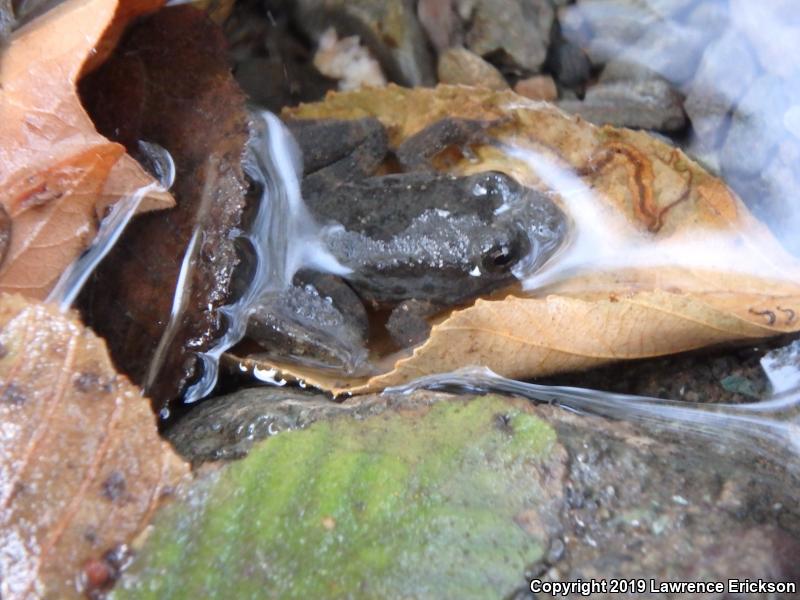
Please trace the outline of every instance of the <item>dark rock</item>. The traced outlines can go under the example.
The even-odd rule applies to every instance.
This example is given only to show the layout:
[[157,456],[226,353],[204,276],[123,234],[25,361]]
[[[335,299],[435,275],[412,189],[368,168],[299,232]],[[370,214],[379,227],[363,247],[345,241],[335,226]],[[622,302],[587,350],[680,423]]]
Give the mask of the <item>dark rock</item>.
[[587,387],[604,391],[694,402],[736,404],[751,401],[748,397],[726,388],[721,383],[725,378],[734,377],[748,380],[759,393],[759,399],[766,399],[771,392],[769,380],[762,367],[762,358],[772,348],[778,347],[786,343],[786,339],[735,349],[719,350],[713,353],[708,350],[629,362],[595,369],[582,373],[566,374],[549,378],[545,382],[560,385]]
[[742,96],[758,75],[758,68],[749,46],[740,34],[731,31],[710,44],[704,53],[702,60],[695,76],[688,86],[688,93],[684,106],[702,147],[715,148],[721,143],[725,128],[730,119],[730,114]]
[[449,49],[440,54],[437,71],[439,82],[450,84],[458,84],[487,87],[492,89],[503,90],[509,87],[505,79],[497,69],[478,55],[464,48],[457,47]]
[[526,73],[538,72],[546,59],[554,18],[554,11],[549,0],[457,0],[459,13],[462,19],[470,25],[466,35],[466,46],[474,52],[485,57],[491,56],[493,62],[513,72]]
[[231,394],[206,400],[191,409],[167,432],[167,436],[177,451],[187,460],[194,464],[210,461],[235,459],[246,455],[255,442],[280,432],[303,427],[310,420],[308,414],[314,414],[314,421],[328,414],[338,414],[344,411],[341,405],[330,401],[322,394],[291,388],[264,387],[260,388],[243,389]]
[[237,65],[234,74],[238,83],[253,102],[276,113],[284,107],[298,104],[302,102],[312,102],[321,99],[327,91],[336,89],[336,81],[326,77],[308,63],[300,63],[289,60],[277,61],[272,58],[254,57],[242,61]]
[[277,113],[285,106],[320,100],[328,90],[336,89],[337,82],[322,75],[312,64],[312,53],[309,47],[292,33],[288,11],[281,11],[280,7],[270,6],[268,14],[260,8],[248,3],[237,3],[233,14],[227,22],[228,37],[230,44],[229,54],[234,65],[233,69],[236,80],[253,102]]
[[332,25],[340,37],[357,35],[377,59],[388,78],[402,85],[414,86],[423,85],[433,85],[435,81],[433,59],[428,49],[427,41],[416,17],[416,11],[411,0],[399,0],[388,3],[381,0],[297,0],[295,21],[311,35],[317,38]]
[[[565,481],[569,497],[575,499],[566,510],[563,537],[567,544],[563,559],[554,564],[561,580],[615,577],[657,576],[658,580],[726,580],[730,578],[774,578],[795,581],[797,567],[786,564],[782,557],[785,550],[799,551],[800,516],[788,500],[800,492],[797,481],[776,479],[761,480],[752,459],[722,457],[702,442],[685,436],[656,440],[621,423],[618,428],[591,418],[600,428],[582,438],[577,431],[588,425],[587,419],[564,414],[554,424],[570,457],[570,471]],[[660,598],[659,594],[641,593],[639,598]]]
[[0,45],[4,44],[7,38],[10,34],[15,24],[15,18],[11,0],[0,0]]
[[568,100],[560,102],[559,106],[568,112],[579,115],[592,123],[664,131],[675,131],[684,127],[685,121],[680,95],[676,93],[668,83],[660,79],[643,80],[645,81],[602,83],[590,88],[583,101]]
[[547,61],[547,67],[554,75],[559,84],[567,87],[580,88],[588,81],[591,74],[591,63],[583,50],[576,45],[560,37],[551,46]]

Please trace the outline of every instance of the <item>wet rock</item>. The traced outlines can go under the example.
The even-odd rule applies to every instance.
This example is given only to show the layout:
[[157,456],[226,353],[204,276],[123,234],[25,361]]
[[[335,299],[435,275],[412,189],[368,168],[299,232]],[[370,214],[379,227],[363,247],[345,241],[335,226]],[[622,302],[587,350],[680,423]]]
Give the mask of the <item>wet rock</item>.
[[723,177],[740,195],[756,216],[766,222],[791,252],[800,253],[800,242],[796,234],[800,221],[800,202],[797,198],[798,180],[797,165],[800,160],[800,142],[796,135],[793,120],[800,91],[800,81],[783,79],[771,74],[765,74],[755,80],[740,101],[732,115],[728,132],[720,152],[720,164]]
[[315,420],[343,412],[342,406],[331,401],[324,395],[294,388],[261,387],[240,390],[231,394],[209,399],[195,406],[167,431],[166,435],[178,453],[193,464],[211,461],[236,459],[245,456],[255,442],[280,432],[300,428],[312,420],[309,415]]
[[511,71],[525,73],[534,73],[539,71],[546,59],[554,16],[554,11],[549,0],[457,0],[458,12],[464,22],[469,23],[469,28],[466,33],[466,46],[474,52],[485,57],[491,56],[493,62]]
[[476,54],[464,48],[450,48],[442,53],[439,58],[437,72],[440,83],[481,86],[499,90],[507,89],[509,86],[502,74],[492,65]]
[[292,33],[288,12],[273,2],[267,5],[266,10],[251,3],[243,2],[235,4],[234,11],[226,25],[226,32],[229,45],[228,55],[232,61],[234,77],[252,102],[278,114],[284,106],[320,100],[328,90],[336,89],[337,81],[323,76],[312,64],[312,50]]
[[797,100],[798,84],[767,74],[756,79],[736,107],[721,153],[721,163],[724,176],[754,176],[767,166],[774,154],[776,148],[790,136],[784,124],[784,117]]
[[0,0],[0,44],[5,43],[6,38],[10,35],[15,23],[15,19],[11,0]]
[[730,172],[726,176],[726,181],[742,198],[755,215],[770,227],[787,249],[796,255],[800,255],[800,238],[796,235],[800,225],[800,202],[797,198],[797,191],[800,187],[800,180],[796,166],[800,160],[800,145],[787,141],[779,144],[768,164],[758,172],[753,174]]
[[[546,460],[534,468],[548,494],[535,496],[535,505],[517,516],[519,527],[542,538],[545,549],[519,578],[520,590],[528,589],[528,578],[565,579],[654,577],[661,581],[725,580],[730,577],[795,581],[800,574],[794,560],[786,560],[800,552],[800,514],[797,509],[798,481],[781,466],[755,461],[750,447],[710,443],[689,434],[669,434],[643,430],[628,423],[574,414],[553,406],[533,406],[519,399],[478,399],[421,391],[406,395],[388,394],[353,398],[340,405],[312,395],[271,388],[258,388],[211,400],[195,408],[167,434],[179,450],[193,452],[195,463],[214,457],[232,458],[258,438],[286,430],[309,427],[314,421],[348,417],[360,422],[378,417],[388,424],[394,410],[423,420],[432,406],[440,402],[454,403],[495,402],[497,431],[513,434],[513,421],[505,418],[519,410],[531,414],[556,432]],[[498,597],[516,597],[513,590],[498,590]],[[662,596],[645,593],[636,597],[657,598]]]
[[704,53],[696,74],[688,87],[687,97],[684,106],[702,145],[709,148],[715,148],[721,143],[731,112],[745,92],[758,75],[758,68],[749,46],[740,34],[731,31],[710,44]]
[[339,37],[357,35],[379,61],[385,74],[390,80],[408,86],[433,85],[435,81],[432,57],[429,52],[425,35],[417,20],[413,3],[408,0],[400,0],[388,3],[381,0],[297,0],[295,22],[308,33],[317,39],[330,27],[334,27]]
[[697,0],[640,0],[640,3],[645,5],[656,14],[663,18],[677,20],[688,10],[697,4],[708,3],[708,0],[704,0],[698,3]]
[[539,100],[551,102],[558,98],[558,92],[555,83],[551,77],[546,75],[539,75],[518,81],[514,87],[514,91],[519,94],[534,100]]
[[290,61],[280,62],[266,57],[253,57],[241,61],[236,67],[234,74],[238,83],[253,102],[273,112],[280,112],[281,107],[320,100],[328,90],[337,89],[336,81],[325,76],[307,63],[297,63]]
[[753,2],[749,0],[731,0],[730,5],[731,20],[735,27],[746,35],[753,47],[761,66],[768,72],[782,78],[795,78],[800,76],[800,66],[796,58],[800,53],[800,23],[796,20],[797,4],[794,0],[774,0],[770,2]]
[[559,106],[568,112],[579,115],[592,123],[664,131],[677,131],[685,126],[685,118],[680,97],[667,82],[660,79],[652,79],[636,82],[616,82],[599,84],[589,89],[583,101],[568,100],[560,102]]
[[547,67],[554,75],[556,80],[563,86],[574,88],[582,88],[591,75],[591,64],[586,54],[581,48],[559,36],[551,47],[547,62]]
[[736,375],[730,375],[721,379],[720,383],[725,390],[735,394],[737,394],[757,400],[763,395],[763,391],[758,388],[757,384],[748,378]]
[[452,0],[419,0],[417,4],[417,16],[422,27],[435,50],[440,53],[451,47],[461,44],[463,35],[460,22],[454,8]]
[[692,77],[705,47],[710,40],[708,32],[665,20],[648,27],[634,43],[621,49],[617,55],[620,60],[638,63],[652,70],[673,84],[681,84]]
[[653,71],[640,63],[621,60],[612,60],[605,65],[598,78],[598,83],[639,82],[646,81],[654,79],[658,79],[658,75]]
[[795,340],[791,343],[766,353],[761,360],[761,365],[770,382],[774,394],[781,394],[800,387],[800,340]]
[[583,0],[562,12],[561,25],[566,38],[584,49],[594,64],[602,64],[615,58],[644,65],[673,83],[680,83],[690,78],[693,73],[703,49],[710,39],[710,33],[702,29],[686,25],[667,17],[675,12],[678,7],[669,8],[661,3],[650,4],[636,0]]
[[[691,580],[724,581],[731,577],[756,579],[760,577],[797,581],[798,567],[783,559],[785,552],[799,552],[800,514],[790,505],[800,489],[794,480],[776,486],[779,479],[758,482],[761,477],[745,459],[729,459],[712,453],[703,443],[687,438],[657,441],[623,425],[610,427],[598,422],[601,429],[581,440],[577,431],[588,424],[578,416],[558,416],[557,431],[570,456],[570,472],[566,481],[568,507],[563,538],[566,542],[565,558],[550,566],[564,580],[616,577],[656,576],[661,581]],[[658,598],[662,595],[645,593],[636,597]]]
[[579,0],[576,4],[566,7],[559,12],[559,19],[562,31],[566,39],[585,50],[594,64],[605,63],[641,37],[647,29],[658,21],[658,15],[646,6],[635,0]]
[[705,0],[707,1],[697,3],[689,12],[684,21],[687,26],[707,32],[710,38],[714,39],[724,34],[730,28],[729,19],[729,10],[727,0]]
[[624,365],[613,365],[581,373],[567,374],[546,379],[547,383],[562,385],[584,387],[612,392],[693,402],[738,404],[751,401],[751,398],[723,385],[722,381],[731,378],[750,381],[750,391],[756,390],[760,399],[766,399],[772,392],[769,379],[762,366],[762,359],[769,350],[787,343],[785,339],[769,342],[761,345],[711,353],[703,351],[631,362]]

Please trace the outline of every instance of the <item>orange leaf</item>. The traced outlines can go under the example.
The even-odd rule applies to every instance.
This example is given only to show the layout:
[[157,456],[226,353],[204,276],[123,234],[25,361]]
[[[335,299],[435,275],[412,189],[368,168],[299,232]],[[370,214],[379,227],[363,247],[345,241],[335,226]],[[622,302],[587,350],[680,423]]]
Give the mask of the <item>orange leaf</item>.
[[[68,0],[13,34],[0,65],[0,201],[12,220],[11,237],[7,255],[0,268],[0,291],[17,291],[34,298],[44,298],[63,270],[89,243],[106,208],[120,197],[152,182],[152,178],[120,147],[98,134],[78,98],[76,84],[81,74],[98,64],[130,18],[157,8],[162,0]],[[154,192],[141,204],[140,211],[172,207],[175,201],[165,192]]]
[[187,472],[187,467],[159,437],[149,403],[127,379],[114,372],[104,342],[72,317],[64,316],[51,307],[6,294],[0,295],[0,421],[3,433],[0,443],[0,596],[5,599],[37,597],[67,598],[80,596],[79,581],[103,585],[103,573],[113,575],[114,567],[107,558],[143,529],[160,500]]

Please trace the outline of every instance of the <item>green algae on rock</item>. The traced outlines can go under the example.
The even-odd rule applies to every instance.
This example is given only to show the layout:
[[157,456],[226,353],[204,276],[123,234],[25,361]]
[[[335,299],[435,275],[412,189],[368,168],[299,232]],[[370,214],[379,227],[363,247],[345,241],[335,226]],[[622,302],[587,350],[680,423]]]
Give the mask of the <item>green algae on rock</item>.
[[565,454],[552,427],[529,412],[523,402],[486,397],[397,412],[390,411],[362,420],[343,418],[314,423],[307,429],[283,433],[256,446],[246,458],[199,480],[161,514],[132,566],[114,592],[113,598],[272,597],[483,597],[507,593],[522,583],[526,566],[541,559],[546,550],[549,525],[532,516],[542,504],[563,502],[561,486],[547,484],[562,479],[566,467]]

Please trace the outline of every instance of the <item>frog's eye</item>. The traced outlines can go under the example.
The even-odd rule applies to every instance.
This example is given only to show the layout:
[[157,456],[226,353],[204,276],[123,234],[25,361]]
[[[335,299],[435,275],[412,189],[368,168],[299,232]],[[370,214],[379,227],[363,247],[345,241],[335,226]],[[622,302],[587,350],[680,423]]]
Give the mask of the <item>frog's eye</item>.
[[513,240],[506,243],[498,243],[489,248],[482,256],[482,267],[484,271],[491,273],[507,273],[523,256],[523,245],[520,240]]

